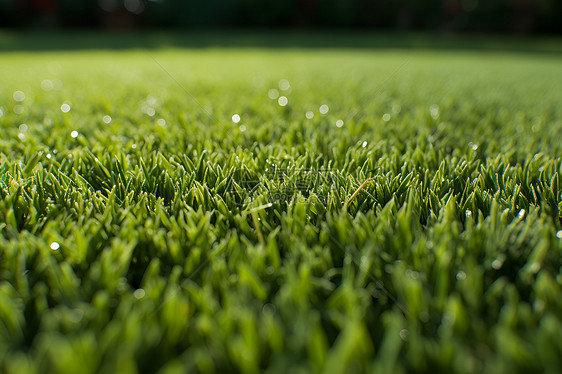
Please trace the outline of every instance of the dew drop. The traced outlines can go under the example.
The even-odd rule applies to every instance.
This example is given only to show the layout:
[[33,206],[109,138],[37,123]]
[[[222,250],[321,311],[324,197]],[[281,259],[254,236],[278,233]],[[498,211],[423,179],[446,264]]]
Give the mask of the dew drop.
[[21,102],[25,100],[25,93],[21,91],[15,91],[13,94],[13,99],[18,102]]
[[140,288],[136,290],[135,290],[133,294],[136,299],[139,300],[145,297],[146,293],[144,289]]
[[157,98],[155,96],[149,95],[148,95],[146,100],[147,104],[151,106],[155,106],[157,103]]
[[279,96],[279,91],[276,89],[273,88],[268,91],[268,97],[273,100],[278,98]]
[[339,128],[343,127],[344,123],[344,121],[340,119],[341,120],[337,120],[336,122],[336,126]]
[[439,113],[439,106],[435,104],[434,104],[430,106],[430,113],[432,118],[434,119],[438,119],[440,114]]
[[77,138],[79,134],[78,131],[75,130],[71,132],[71,137],[73,138]]
[[57,242],[52,242],[50,245],[50,247],[51,249],[56,251],[57,250],[60,248],[60,244]]
[[492,263],[492,268],[496,270],[502,269],[501,268],[503,264],[502,261],[501,261],[497,259],[495,259]]
[[232,121],[235,123],[239,123],[241,119],[240,116],[241,115],[235,114],[232,117]]
[[329,110],[329,109],[328,105],[324,104],[320,106],[319,111],[322,114],[327,114]]
[[46,79],[41,82],[41,88],[45,91],[49,91],[53,90],[54,86],[53,82],[50,80]]
[[290,85],[289,81],[285,79],[281,79],[279,82],[279,87],[282,91],[286,91],[290,89]]
[[280,98],[279,96],[278,102],[280,106],[286,106],[288,104],[288,100],[287,97],[283,96],[281,96]]

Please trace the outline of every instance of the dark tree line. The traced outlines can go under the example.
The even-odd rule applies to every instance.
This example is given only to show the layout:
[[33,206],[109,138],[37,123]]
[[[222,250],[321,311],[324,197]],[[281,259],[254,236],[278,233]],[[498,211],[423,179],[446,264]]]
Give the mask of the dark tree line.
[[558,0],[386,0],[87,0],[0,0],[0,27],[91,27],[114,28],[156,27],[189,28],[214,27],[282,27],[286,26],[312,27],[380,28],[510,32],[525,33],[562,33],[562,1]]

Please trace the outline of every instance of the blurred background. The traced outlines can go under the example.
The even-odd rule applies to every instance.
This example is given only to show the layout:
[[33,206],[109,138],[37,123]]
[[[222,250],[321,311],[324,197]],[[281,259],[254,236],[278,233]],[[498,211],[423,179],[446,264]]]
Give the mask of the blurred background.
[[562,0],[403,0],[174,0],[0,0],[0,28],[91,28],[113,30],[180,28],[266,28],[337,28],[360,29],[423,30],[435,31],[531,34],[562,34]]

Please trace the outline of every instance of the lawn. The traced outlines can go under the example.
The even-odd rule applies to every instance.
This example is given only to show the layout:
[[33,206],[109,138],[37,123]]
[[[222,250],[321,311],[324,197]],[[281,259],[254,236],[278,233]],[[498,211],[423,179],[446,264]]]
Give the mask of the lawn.
[[286,42],[281,34],[257,34],[245,44],[234,34],[217,40],[198,35],[153,39],[140,35],[112,44],[108,36],[92,46],[92,35],[3,34],[0,46],[0,371],[9,373],[290,372],[557,372],[562,366],[562,186],[560,182],[562,146],[562,41],[554,39],[464,38],[443,40],[430,36],[343,35],[333,41],[319,34],[306,35],[304,44]]

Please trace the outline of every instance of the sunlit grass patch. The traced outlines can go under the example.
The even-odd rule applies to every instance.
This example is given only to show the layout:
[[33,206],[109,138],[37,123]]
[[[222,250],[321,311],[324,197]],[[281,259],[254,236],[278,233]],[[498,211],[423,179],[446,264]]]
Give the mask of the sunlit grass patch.
[[132,372],[309,371],[360,372],[429,371],[474,372],[555,371],[560,367],[562,322],[561,142],[562,63],[559,54],[423,50],[217,49],[95,52],[4,53],[0,62],[0,232],[0,359],[2,370],[16,372]]

